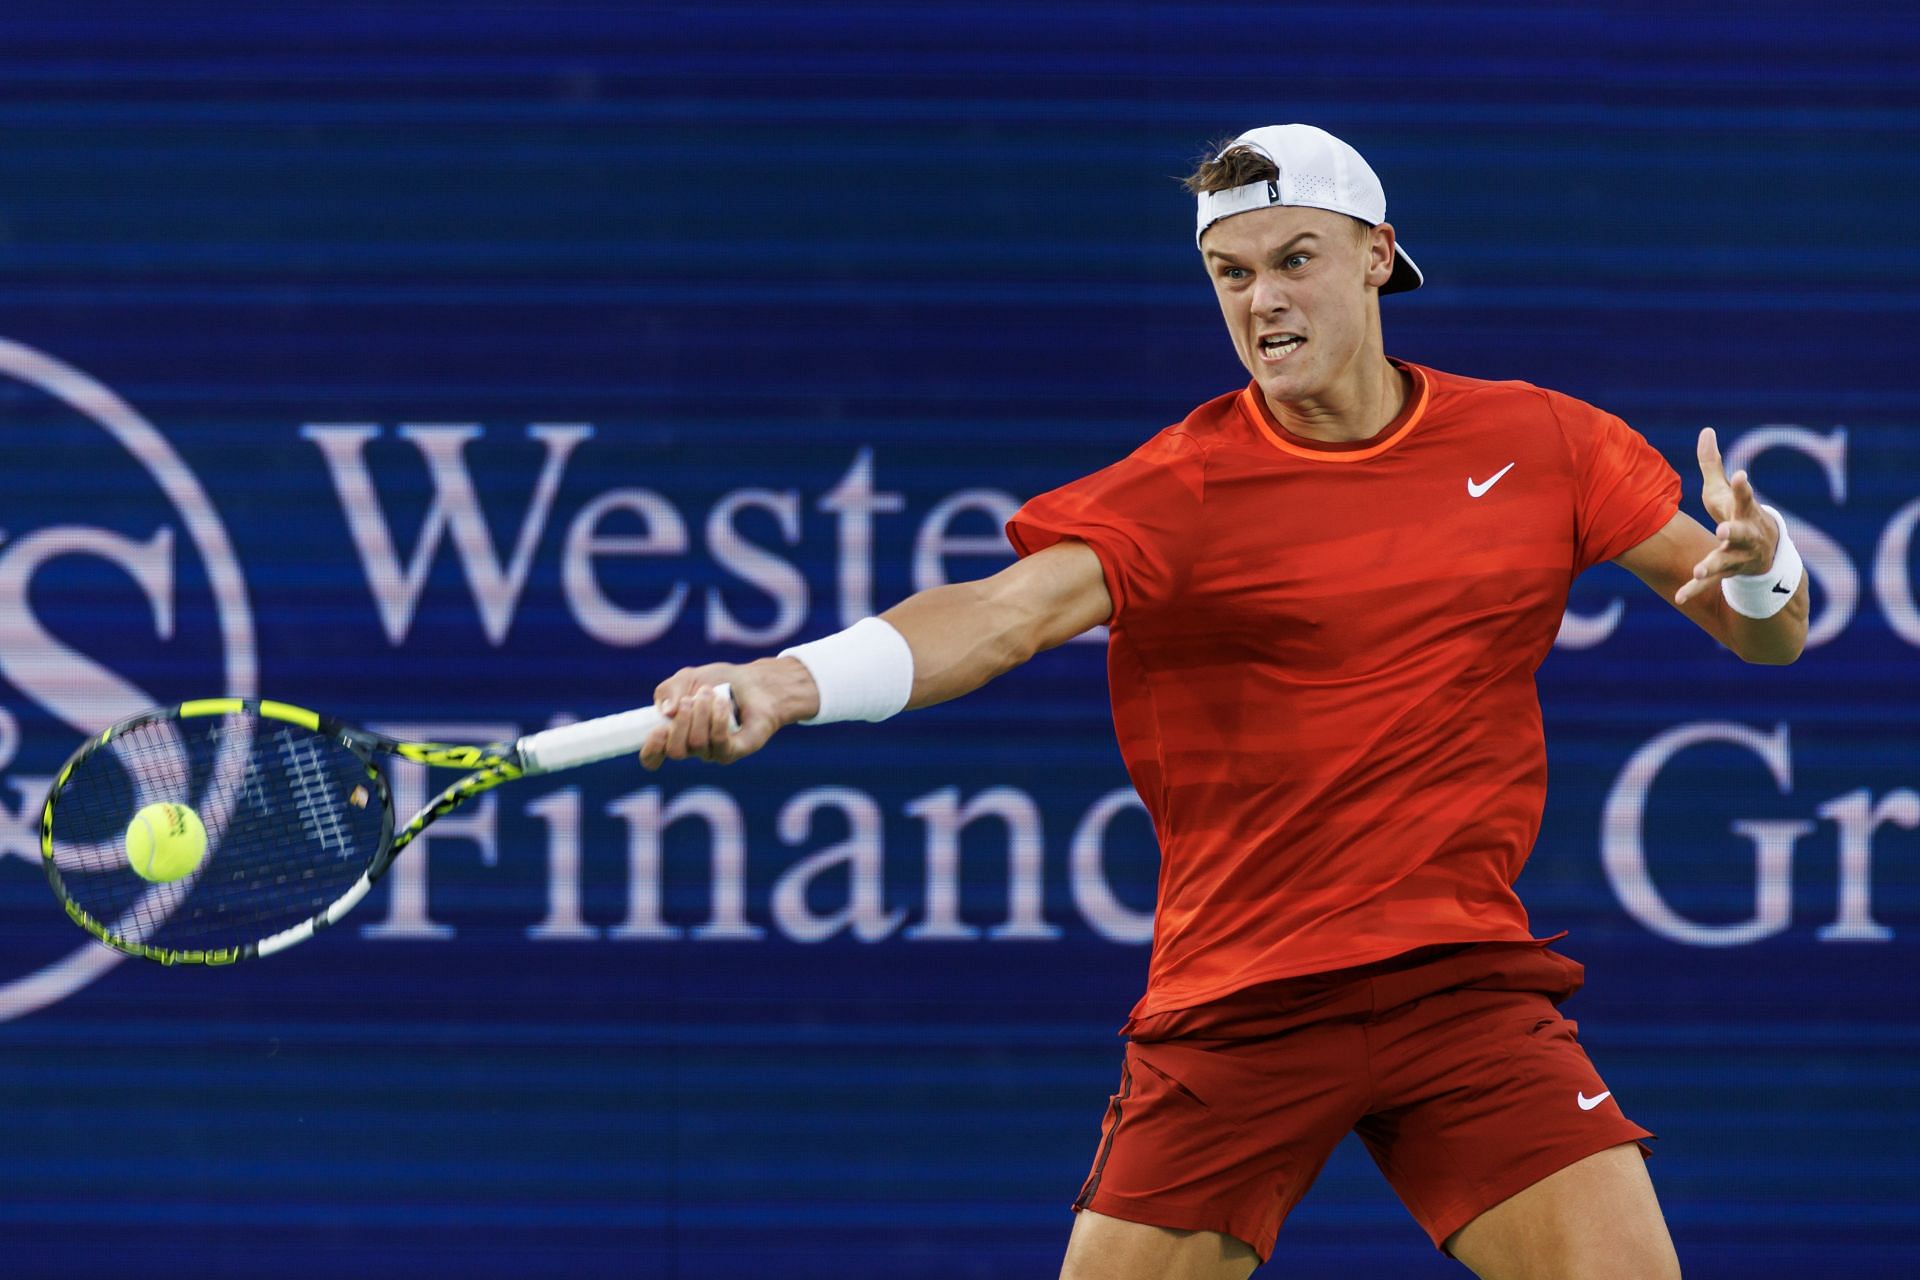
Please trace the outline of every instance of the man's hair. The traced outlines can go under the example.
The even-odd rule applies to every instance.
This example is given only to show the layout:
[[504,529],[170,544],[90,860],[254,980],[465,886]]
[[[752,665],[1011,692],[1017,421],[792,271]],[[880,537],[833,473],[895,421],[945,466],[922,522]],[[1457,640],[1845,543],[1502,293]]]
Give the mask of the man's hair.
[[1201,160],[1193,172],[1182,181],[1185,191],[1194,196],[1227,190],[1259,181],[1276,181],[1280,174],[1274,162],[1263,153],[1247,146],[1235,146],[1229,138],[1209,146],[1210,158]]
[[[1192,195],[1218,192],[1261,181],[1276,181],[1279,176],[1278,166],[1263,153],[1245,145],[1234,145],[1232,138],[1215,143],[1209,147],[1210,158],[1201,160],[1182,182],[1185,190]],[[1364,243],[1370,241],[1372,226],[1364,220],[1350,216],[1356,239]]]

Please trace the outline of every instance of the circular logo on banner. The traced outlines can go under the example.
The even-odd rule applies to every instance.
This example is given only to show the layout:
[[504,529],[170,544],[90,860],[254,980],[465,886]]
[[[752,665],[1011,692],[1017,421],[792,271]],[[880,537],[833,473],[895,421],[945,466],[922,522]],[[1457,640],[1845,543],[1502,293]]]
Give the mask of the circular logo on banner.
[[[42,801],[60,760],[86,736],[154,704],[196,694],[253,696],[257,680],[254,636],[245,580],[225,527],[195,475],[156,428],[113,391],[80,371],[28,346],[0,339],[0,447],[11,500],[1,506],[0,557],[0,695],[20,700],[0,708],[0,891],[26,911],[20,860],[31,862],[34,879],[42,876],[37,830]],[[44,1008],[81,989],[126,958],[72,930],[74,949],[12,977],[0,972],[0,1022]],[[139,686],[123,669],[130,655],[180,637],[183,554],[195,556],[211,606],[205,634],[187,646],[197,687],[165,698]],[[116,479],[115,454],[116,448],[146,473],[185,532],[184,546],[172,521],[155,522],[151,493]],[[30,741],[21,714],[72,731],[58,743]],[[43,882],[47,918],[67,927]],[[22,767],[30,746],[36,768]]]

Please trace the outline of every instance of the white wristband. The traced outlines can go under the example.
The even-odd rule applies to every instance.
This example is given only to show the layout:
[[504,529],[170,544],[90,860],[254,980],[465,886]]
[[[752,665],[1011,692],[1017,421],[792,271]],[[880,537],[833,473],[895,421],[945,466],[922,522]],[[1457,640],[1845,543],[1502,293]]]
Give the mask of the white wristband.
[[881,721],[904,709],[912,693],[914,670],[912,650],[900,632],[879,617],[869,617],[834,635],[783,650],[779,656],[796,658],[807,668],[819,692],[819,711],[801,724],[813,725],[852,720]]
[[1775,508],[1762,504],[1761,509],[1773,519],[1778,530],[1778,540],[1771,568],[1762,574],[1732,576],[1721,579],[1721,588],[1728,605],[1741,615],[1757,620],[1769,618],[1787,606],[1797,591],[1804,569],[1802,558],[1790,537],[1783,517]]

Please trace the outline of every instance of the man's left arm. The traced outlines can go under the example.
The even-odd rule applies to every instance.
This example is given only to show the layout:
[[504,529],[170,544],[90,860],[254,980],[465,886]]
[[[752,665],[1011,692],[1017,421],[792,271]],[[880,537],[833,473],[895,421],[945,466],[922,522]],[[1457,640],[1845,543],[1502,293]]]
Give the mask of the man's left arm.
[[[1614,559],[1747,663],[1787,665],[1799,657],[1805,642],[1809,609],[1807,576],[1803,569],[1790,594],[1771,581],[1781,534],[1774,520],[1759,506],[1745,471],[1727,477],[1713,430],[1703,429],[1696,448],[1703,479],[1702,502],[1717,524],[1711,531],[1685,512],[1677,512],[1661,530]],[[1734,609],[1721,590],[1723,580],[1748,576],[1757,584],[1760,575],[1769,575],[1767,590],[1790,596],[1782,609],[1768,617],[1754,618]]]

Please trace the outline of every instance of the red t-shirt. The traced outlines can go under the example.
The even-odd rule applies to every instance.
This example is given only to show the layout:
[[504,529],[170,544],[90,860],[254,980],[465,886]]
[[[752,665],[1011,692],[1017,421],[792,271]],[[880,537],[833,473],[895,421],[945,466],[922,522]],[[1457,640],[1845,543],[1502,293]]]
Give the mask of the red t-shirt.
[[1519,382],[1484,382],[1401,363],[1413,381],[1404,411],[1372,440],[1338,445],[1293,436],[1274,419],[1255,386],[1208,402],[1116,464],[1026,503],[1006,527],[1021,556],[1073,537],[1098,554],[1113,601],[1108,668],[1115,728],[1129,776],[1153,818],[1162,856],[1148,987],[1135,1016],[1196,1005],[1254,983],[1368,963],[1434,943],[1530,939],[1527,915],[1512,887],[1537,834],[1545,797],[1546,759],[1533,672],[1551,649],[1574,577],[1657,533],[1678,509],[1679,479],[1666,461],[1623,421],[1569,397]]

